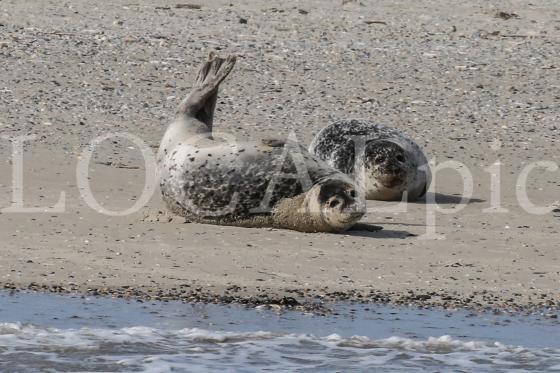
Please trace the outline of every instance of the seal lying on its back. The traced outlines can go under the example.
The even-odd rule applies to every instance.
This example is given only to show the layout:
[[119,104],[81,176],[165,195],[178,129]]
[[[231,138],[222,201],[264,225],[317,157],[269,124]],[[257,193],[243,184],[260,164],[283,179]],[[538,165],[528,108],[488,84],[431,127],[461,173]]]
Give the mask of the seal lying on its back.
[[158,168],[163,199],[170,210],[192,222],[249,227],[272,227],[290,229],[307,232],[331,232],[344,231],[356,223],[365,214],[365,198],[351,178],[334,169],[298,145],[278,140],[238,143],[212,136],[212,123],[219,85],[230,73],[236,61],[234,55],[223,59],[211,54],[208,60],[201,68],[194,87],[188,97],[180,104],[175,121],[169,126],[162,140],[158,154]]
[[359,184],[363,182],[367,199],[382,200],[399,200],[405,198],[409,200],[414,200],[423,196],[429,187],[431,180],[431,172],[426,157],[419,146],[412,140],[398,130],[363,120],[343,120],[323,128],[315,137],[309,147],[309,151],[325,161],[331,166],[353,177]]

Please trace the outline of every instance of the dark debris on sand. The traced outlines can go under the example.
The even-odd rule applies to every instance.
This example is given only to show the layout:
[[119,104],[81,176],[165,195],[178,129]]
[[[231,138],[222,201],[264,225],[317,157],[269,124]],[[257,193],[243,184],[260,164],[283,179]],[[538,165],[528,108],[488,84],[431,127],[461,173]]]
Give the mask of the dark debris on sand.
[[281,294],[265,290],[250,295],[238,286],[231,286],[221,293],[211,291],[195,285],[182,284],[175,288],[167,289],[143,288],[139,289],[130,286],[81,288],[75,285],[47,285],[33,282],[25,286],[17,286],[13,283],[0,283],[0,288],[10,291],[33,291],[47,293],[70,294],[80,294],[84,296],[100,296],[127,299],[134,299],[138,301],[180,301],[188,303],[235,304],[253,307],[259,306],[277,310],[292,310],[322,315],[330,314],[336,303],[374,304],[452,310],[466,310],[479,313],[488,312],[496,314],[538,314],[557,319],[560,308],[560,302],[545,294],[540,294],[539,299],[522,303],[513,297],[505,298],[485,290],[475,291],[468,295],[461,295],[457,292],[410,290],[402,292],[386,292],[375,290],[365,292],[356,290],[342,291],[325,291],[294,289],[284,289]]

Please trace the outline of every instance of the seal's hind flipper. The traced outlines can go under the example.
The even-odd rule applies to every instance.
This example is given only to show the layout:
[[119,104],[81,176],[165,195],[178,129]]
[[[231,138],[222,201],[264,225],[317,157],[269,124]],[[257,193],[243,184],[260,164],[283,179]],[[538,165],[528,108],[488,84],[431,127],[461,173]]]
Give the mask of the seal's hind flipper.
[[211,130],[219,86],[232,70],[236,61],[236,55],[229,55],[225,58],[220,57],[211,51],[207,61],[200,67],[193,89],[189,95],[180,105],[177,111],[177,115],[184,115],[194,117],[209,126],[210,131]]

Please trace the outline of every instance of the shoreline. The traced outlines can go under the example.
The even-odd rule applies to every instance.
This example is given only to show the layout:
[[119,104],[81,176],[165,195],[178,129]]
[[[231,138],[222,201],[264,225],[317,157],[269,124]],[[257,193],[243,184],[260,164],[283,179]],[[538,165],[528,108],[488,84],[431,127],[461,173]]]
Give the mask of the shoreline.
[[486,292],[470,294],[445,293],[414,291],[410,290],[403,293],[372,291],[368,294],[357,291],[337,291],[332,293],[315,291],[305,293],[297,289],[285,289],[279,292],[272,292],[262,289],[256,293],[247,292],[240,288],[233,287],[222,292],[209,291],[201,288],[185,290],[161,289],[134,289],[129,286],[80,289],[54,284],[50,285],[33,283],[19,286],[12,283],[0,283],[0,289],[12,292],[28,292],[44,294],[103,297],[155,302],[179,301],[185,303],[230,304],[253,307],[265,307],[271,309],[307,312],[320,316],[331,314],[335,305],[341,303],[363,305],[381,305],[399,308],[413,307],[449,311],[466,311],[480,314],[484,313],[518,315],[541,315],[546,318],[557,319],[560,309],[560,304],[547,300],[537,303],[520,304],[511,299],[499,298]]
[[[538,315],[476,314],[469,312],[452,312],[422,308],[403,308],[337,303],[332,313],[323,315],[295,311],[235,305],[170,302],[137,302],[133,300],[36,294],[28,292],[15,294],[0,291],[1,347],[6,350],[3,354],[3,367],[9,371],[25,368],[39,370],[72,371],[191,370],[198,368],[203,371],[230,370],[257,370],[265,366],[274,371],[293,371],[302,368],[320,371],[357,371],[387,369],[406,372],[413,370],[433,370],[435,364],[444,371],[479,371],[512,369],[538,371],[554,370],[560,361],[559,321]],[[40,309],[34,308],[37,303],[42,304]],[[313,356],[303,361],[306,354]]]

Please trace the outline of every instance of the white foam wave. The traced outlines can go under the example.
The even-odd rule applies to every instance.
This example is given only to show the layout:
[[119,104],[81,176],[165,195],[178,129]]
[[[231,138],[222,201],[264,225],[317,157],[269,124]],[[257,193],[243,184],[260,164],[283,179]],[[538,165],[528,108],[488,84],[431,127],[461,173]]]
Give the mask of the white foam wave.
[[362,369],[383,366],[401,367],[408,371],[430,368],[464,369],[486,371],[489,367],[523,371],[533,369],[558,369],[560,365],[560,350],[533,350],[518,346],[508,346],[497,342],[467,341],[454,339],[449,336],[432,337],[423,340],[395,337],[380,339],[371,339],[363,336],[343,337],[333,334],[322,337],[305,334],[280,334],[263,331],[251,332],[228,332],[189,328],[177,330],[167,330],[140,326],[117,329],[93,328],[67,329],[46,328],[16,323],[0,323],[0,352],[5,360],[3,368],[21,367],[21,359],[29,357],[29,352],[51,362],[55,368],[61,369],[82,364],[90,358],[103,369],[111,370],[144,369],[157,372],[188,367],[189,371],[253,366],[257,368],[261,366],[277,369],[293,369],[302,366],[325,370],[347,368]]

